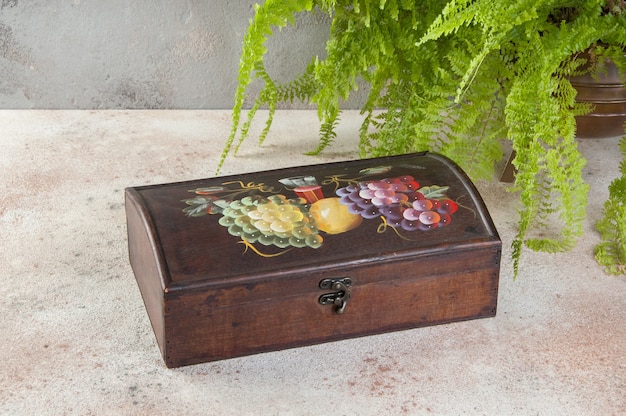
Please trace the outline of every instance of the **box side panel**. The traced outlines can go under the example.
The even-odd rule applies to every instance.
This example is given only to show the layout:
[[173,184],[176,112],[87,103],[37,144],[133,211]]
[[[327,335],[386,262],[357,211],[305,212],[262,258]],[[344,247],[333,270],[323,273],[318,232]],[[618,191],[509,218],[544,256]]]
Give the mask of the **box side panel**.
[[[494,242],[491,246],[436,255],[418,256],[414,259],[387,260],[371,264],[320,272],[313,270],[289,281],[236,287],[193,293],[177,293],[166,297],[166,365],[172,367],[373,334],[450,322],[495,316],[496,311],[500,255],[500,242]],[[349,290],[351,294],[344,315],[335,314],[332,305],[320,305],[319,296],[326,292],[318,288],[322,278],[350,277],[353,283]],[[307,292],[297,291],[305,284],[312,289]]]
[[151,231],[150,221],[141,203],[141,198],[131,189],[126,189],[126,208],[129,257],[131,266],[133,271],[161,352],[165,358],[164,344],[165,340],[165,325],[163,316],[164,308],[164,280],[162,276],[162,263],[155,238]]

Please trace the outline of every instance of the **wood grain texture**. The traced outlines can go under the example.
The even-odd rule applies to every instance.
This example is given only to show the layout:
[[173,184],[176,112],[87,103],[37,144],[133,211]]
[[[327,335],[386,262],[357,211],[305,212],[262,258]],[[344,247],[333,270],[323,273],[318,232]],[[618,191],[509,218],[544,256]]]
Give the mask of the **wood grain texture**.
[[[493,316],[496,312],[501,242],[480,197],[465,175],[447,159],[430,153],[297,168],[241,176],[126,189],[130,260],[166,365],[173,367],[404,329]],[[381,226],[380,218],[345,233],[325,237],[323,246],[317,249],[291,249],[277,257],[263,258],[247,251],[210,216],[190,219],[183,214],[181,200],[193,189],[238,181],[243,183],[258,182],[273,185],[278,178],[313,173],[319,178],[332,176],[343,170],[350,178],[368,166],[392,165],[391,175],[408,171],[415,175],[423,186],[449,185],[449,197],[463,204],[449,225],[433,230],[402,235]],[[319,296],[329,291],[318,288],[322,279],[351,277],[350,296],[344,315],[336,315],[332,305],[320,305]],[[331,185],[323,189],[325,195],[333,194]]]

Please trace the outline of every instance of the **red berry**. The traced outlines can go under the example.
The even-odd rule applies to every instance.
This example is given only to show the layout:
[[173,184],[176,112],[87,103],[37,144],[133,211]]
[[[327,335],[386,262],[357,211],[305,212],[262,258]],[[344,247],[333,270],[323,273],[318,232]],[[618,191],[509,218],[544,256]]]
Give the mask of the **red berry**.
[[416,181],[412,181],[410,182],[406,182],[404,183],[409,190],[416,191],[418,190],[420,186],[418,182]]
[[451,221],[451,217],[449,214],[445,214],[441,213],[440,216],[439,226],[443,226],[448,225]]
[[438,211],[441,213],[451,214],[455,213],[458,209],[458,204],[455,202],[449,199],[444,199],[439,201],[439,206]]

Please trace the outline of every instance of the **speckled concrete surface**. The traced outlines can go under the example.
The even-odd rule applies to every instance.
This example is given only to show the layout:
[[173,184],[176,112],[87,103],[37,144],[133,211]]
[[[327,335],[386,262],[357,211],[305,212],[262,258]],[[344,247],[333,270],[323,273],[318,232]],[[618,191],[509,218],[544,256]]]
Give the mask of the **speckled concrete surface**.
[[[606,276],[593,260],[592,247],[599,239],[592,226],[600,216],[607,185],[618,170],[617,139],[585,140],[580,147],[589,160],[585,175],[591,186],[589,214],[584,237],[572,252],[555,255],[525,252],[518,281],[512,279],[509,246],[516,229],[516,198],[499,182],[478,184],[503,240],[504,252],[497,317],[350,340],[175,369],[164,367],[127,258],[123,189],[129,186],[211,177],[229,127],[229,111],[28,111],[0,110],[0,316],[0,414],[13,415],[403,415],[626,415],[626,278]],[[359,115],[347,112],[339,129],[340,142],[322,157],[310,158],[300,153],[315,146],[317,126],[314,112],[280,112],[270,136],[260,149],[251,139],[238,157],[228,159],[223,174],[286,166],[354,159]]]

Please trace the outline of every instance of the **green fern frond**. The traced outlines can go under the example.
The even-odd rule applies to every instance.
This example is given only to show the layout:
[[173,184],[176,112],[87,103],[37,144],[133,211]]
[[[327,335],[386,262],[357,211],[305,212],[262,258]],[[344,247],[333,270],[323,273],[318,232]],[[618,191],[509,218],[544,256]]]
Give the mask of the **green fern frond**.
[[[567,77],[602,72],[602,59],[609,56],[626,75],[626,13],[607,13],[604,0],[525,0],[497,2],[486,0],[267,0],[256,11],[244,41],[233,114],[233,125],[219,164],[220,168],[234,145],[236,151],[249,133],[251,123],[259,109],[267,107],[270,111],[259,141],[267,136],[277,103],[298,100],[317,106],[320,129],[318,146],[311,154],[317,154],[338,139],[336,132],[341,106],[364,82],[370,88],[362,110],[364,118],[359,130],[359,157],[380,156],[426,150],[442,153],[454,160],[474,179],[493,177],[494,169],[503,157],[502,142],[509,140],[516,155],[514,162],[517,172],[513,191],[518,192],[520,200],[518,232],[512,244],[515,277],[518,272],[521,253],[524,247],[551,252],[570,249],[581,234],[588,189],[582,178],[583,159],[574,140],[576,130],[575,117],[590,112],[592,105],[575,102],[576,92]],[[293,22],[296,13],[311,11],[316,6],[332,18],[325,58],[314,57],[305,71],[290,82],[283,84],[273,81],[264,69],[265,40],[276,29]],[[244,123],[240,126],[246,88],[256,78],[264,83]],[[619,260],[619,244],[598,248],[599,258]],[[624,222],[620,206],[613,197],[606,203],[612,220]],[[602,228],[608,237],[622,241],[615,222],[608,222]],[[587,57],[581,53],[591,47],[595,53]],[[561,12],[575,8],[577,12],[567,16]]]
[[259,109],[265,104],[268,108],[268,116],[266,120],[264,128],[258,140],[261,145],[268,133],[275,114],[277,104],[279,99],[278,88],[266,71],[262,62],[256,62],[255,67],[256,77],[262,79],[265,83],[263,88],[256,99],[253,106],[248,113],[246,122],[242,126],[239,140],[235,148],[233,154],[237,154],[241,145],[248,136],[251,125]]
[[474,22],[477,18],[481,9],[481,3],[470,0],[452,0],[446,4],[440,15],[435,19],[426,33],[418,42],[417,46],[433,40],[437,40],[443,37],[457,32],[462,26],[468,26]]
[[238,132],[247,87],[252,82],[254,71],[262,61],[267,50],[265,44],[267,38],[271,36],[275,27],[283,27],[294,22],[296,13],[313,10],[313,0],[267,0],[263,5],[255,4],[255,14],[244,37],[238,76],[238,84],[235,94],[232,115],[232,124],[231,131],[218,162],[217,173],[221,168],[230,152]]
[[291,81],[277,86],[277,101],[292,103],[295,101],[308,102],[319,92],[319,85],[315,79],[315,59],[307,66],[306,70],[293,80]]
[[320,127],[320,134],[317,148],[312,151],[304,153],[307,155],[316,155],[332,144],[336,138],[336,127],[340,120],[339,116],[340,112],[338,108],[336,108],[324,115],[324,119]]
[[597,224],[597,228],[600,234],[601,241],[595,248],[595,254],[597,262],[604,267],[608,273],[617,274],[622,274],[626,273],[626,136],[620,141],[620,147],[623,158],[620,165],[621,177],[614,179],[609,188],[609,198],[605,203],[603,209],[603,217]]

